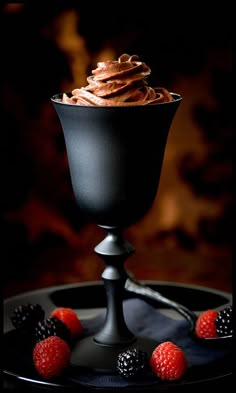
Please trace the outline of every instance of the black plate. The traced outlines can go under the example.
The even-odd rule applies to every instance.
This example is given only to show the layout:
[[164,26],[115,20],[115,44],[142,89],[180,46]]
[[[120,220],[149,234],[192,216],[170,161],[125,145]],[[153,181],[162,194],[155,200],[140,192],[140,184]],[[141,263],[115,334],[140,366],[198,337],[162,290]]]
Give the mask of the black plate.
[[[108,391],[118,391],[118,389],[112,388],[100,388],[87,385],[83,385],[70,378],[65,376],[52,382],[46,382],[37,375],[34,369],[31,359],[31,348],[27,348],[23,343],[24,349],[16,336],[10,318],[15,307],[21,304],[29,302],[41,304],[47,315],[56,307],[69,307],[77,310],[80,316],[81,321],[98,315],[104,310],[106,303],[106,298],[104,288],[102,282],[89,282],[86,283],[52,287],[29,292],[4,300],[4,349],[3,364],[4,382],[6,387],[11,386],[15,387],[24,386],[31,389],[35,392],[43,388],[67,391],[89,391],[93,390]],[[200,312],[211,308],[220,309],[232,303],[232,296],[228,293],[203,287],[178,284],[177,283],[145,281],[146,284],[162,293],[164,295],[182,304],[196,312]],[[206,386],[213,383],[226,385],[231,383],[232,370],[230,356],[228,356],[208,366],[192,368],[183,380],[168,383],[164,382],[158,385],[143,386],[127,387],[123,390],[130,391],[143,391],[141,392],[169,390],[183,392],[190,391],[202,384]],[[134,297],[130,294],[126,293],[127,298]]]

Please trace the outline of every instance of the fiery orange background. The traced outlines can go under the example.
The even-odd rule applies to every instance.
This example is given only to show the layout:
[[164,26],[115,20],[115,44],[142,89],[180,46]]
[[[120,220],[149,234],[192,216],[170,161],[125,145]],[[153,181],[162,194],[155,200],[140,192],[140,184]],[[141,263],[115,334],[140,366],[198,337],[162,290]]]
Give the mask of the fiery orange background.
[[231,31],[219,28],[216,11],[214,22],[202,18],[198,25],[190,18],[181,17],[175,22],[175,11],[170,16],[167,9],[159,18],[154,17],[152,10],[118,10],[115,15],[99,6],[90,8],[79,2],[72,2],[68,5],[53,3],[49,5],[14,3],[8,3],[1,9],[1,27],[4,40],[3,48],[1,98],[3,105],[3,181],[2,185],[3,205],[3,246],[8,259],[2,259],[6,272],[4,278],[4,296],[9,296],[26,290],[53,285],[83,281],[99,280],[105,264],[93,253],[93,248],[106,234],[83,216],[75,202],[71,186],[63,137],[59,122],[49,99],[53,94],[86,85],[86,76],[95,68],[98,61],[115,59],[122,53],[136,54],[152,68],[150,83],[163,86],[182,95],[183,100],[174,120],[169,134],[158,192],[153,206],[143,219],[126,230],[125,237],[136,247],[136,253],[127,261],[126,266],[138,279],[163,280],[191,283],[231,291],[232,259],[232,129],[230,100],[232,64]]

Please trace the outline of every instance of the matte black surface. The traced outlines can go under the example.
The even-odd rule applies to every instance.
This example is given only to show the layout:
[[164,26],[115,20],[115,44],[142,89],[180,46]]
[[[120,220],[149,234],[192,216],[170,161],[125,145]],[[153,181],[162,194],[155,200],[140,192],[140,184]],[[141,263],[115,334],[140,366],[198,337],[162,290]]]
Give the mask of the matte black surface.
[[[228,299],[228,303],[231,296],[226,294],[225,292],[208,289],[203,287],[199,291],[198,287],[178,284],[164,283],[155,283],[151,281],[145,281],[151,289],[159,290],[163,295],[175,300],[176,301],[182,303],[187,307],[193,310],[203,311],[207,308],[212,308],[223,307]],[[83,285],[77,285],[67,286],[65,290],[63,286],[62,289],[56,287],[54,290],[49,292],[49,296],[52,301],[57,307],[60,306],[84,309],[100,307],[106,307],[106,297],[103,285],[102,283],[90,286],[89,284]],[[125,292],[124,295],[124,299],[136,297],[134,294]],[[164,308],[163,304],[158,304],[158,308]],[[94,296],[90,296],[92,292]]]
[[165,147],[170,126],[176,111],[182,99],[181,95],[173,94],[174,101],[165,103],[133,107],[117,107],[85,106],[66,104],[60,102],[62,94],[52,96],[52,101],[60,120],[64,134],[73,189],[78,204],[98,225],[117,226],[128,226],[143,217],[152,204],[156,195],[164,154]]
[[[56,287],[31,292],[10,298],[4,301],[4,352],[3,361],[4,383],[6,388],[12,387],[13,391],[30,391],[35,392],[43,389],[65,391],[75,391],[79,392],[90,391],[94,391],[92,387],[89,388],[71,381],[70,377],[66,376],[53,382],[45,382],[35,372],[32,364],[30,347],[25,347],[24,343],[16,339],[16,336],[9,323],[9,318],[15,305],[28,301],[41,303],[48,313],[56,306],[65,306],[85,310],[92,313],[95,308],[106,308],[106,299],[104,296],[104,286],[100,283],[89,283]],[[221,386],[230,392],[229,387],[232,383],[232,359],[226,358],[208,366],[193,368],[188,374],[184,381],[171,383],[162,383],[164,385],[134,388],[142,392],[170,390],[176,392],[195,392],[204,387],[212,388]],[[191,307],[191,300],[195,306],[195,310],[202,310],[213,307],[218,308],[224,307],[229,304],[232,300],[231,294],[202,287],[160,282],[144,282],[153,288],[169,297],[176,299],[186,306]],[[113,389],[95,389],[102,391],[113,391]],[[134,391],[132,388],[125,388],[126,391]],[[130,297],[129,293],[126,293],[126,298]]]
[[[124,287],[126,276],[123,265],[126,259],[134,252],[134,248],[122,237],[122,230],[116,228],[105,228],[108,233],[104,240],[95,247],[95,252],[104,260],[106,267],[102,274],[107,300],[107,307],[106,316],[103,327],[101,329],[96,335],[94,339],[98,343],[111,346],[114,346],[114,353],[118,347],[122,348],[124,345],[128,346],[134,342],[135,338],[127,326],[124,318],[123,309]],[[114,368],[114,361],[110,360],[110,368]],[[75,358],[81,357],[79,353]]]
[[72,353],[71,360],[72,365],[91,369],[99,373],[115,373],[116,371],[117,362],[118,354],[122,351],[133,348],[136,348],[146,352],[149,358],[151,357],[151,354],[155,348],[159,343],[155,340],[147,338],[142,337],[138,337],[134,338],[132,342],[126,344],[122,346],[117,346],[109,347],[111,346],[98,345],[92,337],[89,337],[78,341]]

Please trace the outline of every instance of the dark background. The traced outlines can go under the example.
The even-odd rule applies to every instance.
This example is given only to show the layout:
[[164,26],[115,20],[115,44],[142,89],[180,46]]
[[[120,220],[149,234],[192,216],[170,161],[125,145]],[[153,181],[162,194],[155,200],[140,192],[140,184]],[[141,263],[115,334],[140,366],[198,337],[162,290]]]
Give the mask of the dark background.
[[127,267],[140,279],[156,279],[191,283],[231,291],[232,259],[232,119],[232,10],[225,5],[207,11],[196,2],[192,2],[183,11],[178,4],[156,5],[156,10],[146,4],[140,6],[133,2],[113,4],[111,9],[100,4],[76,1],[67,3],[51,2],[47,4],[8,3],[1,8],[1,21],[0,25],[2,41],[1,71],[2,137],[2,179],[1,183],[2,209],[2,246],[3,292],[6,297],[23,291],[46,286],[98,279],[104,267],[103,262],[94,255],[93,248],[106,235],[83,215],[75,202],[71,186],[63,137],[59,123],[49,98],[59,92],[86,85],[86,77],[96,66],[97,61],[104,59],[115,59],[123,53],[136,54],[151,67],[150,85],[162,86],[183,95],[183,101],[170,131],[158,194],[152,209],[142,221],[127,229],[126,235],[138,252],[127,261]]

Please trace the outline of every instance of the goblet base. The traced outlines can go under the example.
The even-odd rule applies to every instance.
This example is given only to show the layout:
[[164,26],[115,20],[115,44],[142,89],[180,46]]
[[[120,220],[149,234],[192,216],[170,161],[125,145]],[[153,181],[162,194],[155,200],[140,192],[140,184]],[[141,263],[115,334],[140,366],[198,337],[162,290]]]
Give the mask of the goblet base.
[[158,342],[154,340],[148,338],[142,337],[136,337],[132,343],[128,345],[123,345],[113,346],[103,345],[96,342],[92,336],[80,340],[77,342],[72,350],[71,361],[71,367],[80,367],[89,369],[96,372],[107,373],[112,373],[116,372],[118,354],[128,349],[135,348],[139,349],[147,353],[149,358],[150,358],[153,351],[158,344]]

